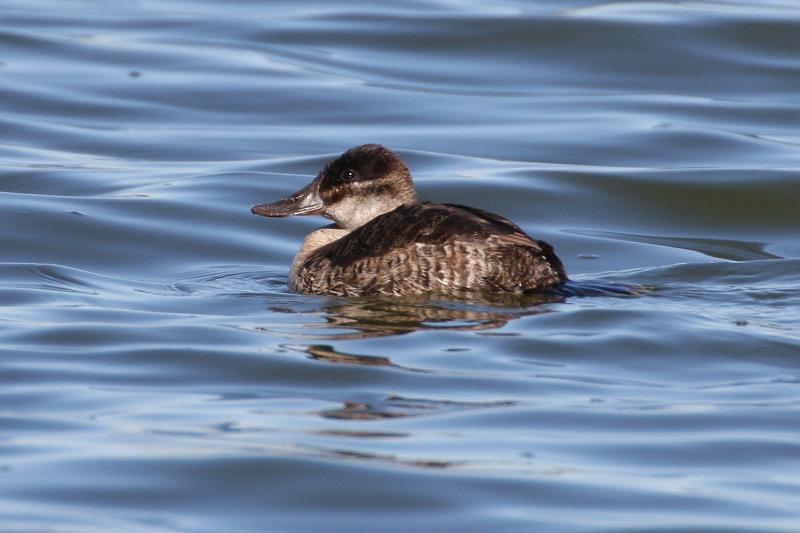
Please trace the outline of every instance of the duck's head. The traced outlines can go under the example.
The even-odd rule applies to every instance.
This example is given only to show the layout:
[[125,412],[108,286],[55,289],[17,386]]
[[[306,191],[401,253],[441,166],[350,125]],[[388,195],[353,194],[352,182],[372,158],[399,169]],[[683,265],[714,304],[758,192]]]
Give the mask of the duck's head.
[[325,166],[313,182],[286,198],[272,203],[256,205],[251,208],[252,213],[270,217],[319,214],[335,221],[338,226],[344,229],[355,229],[379,215],[389,212],[402,205],[416,202],[416,196],[410,173],[403,161],[391,150],[376,144],[368,144],[352,148]]

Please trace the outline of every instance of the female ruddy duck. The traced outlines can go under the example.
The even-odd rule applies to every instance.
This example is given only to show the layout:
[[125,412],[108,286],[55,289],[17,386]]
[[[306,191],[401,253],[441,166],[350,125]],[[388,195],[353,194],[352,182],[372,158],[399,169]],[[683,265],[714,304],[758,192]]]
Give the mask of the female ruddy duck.
[[251,207],[253,213],[269,217],[318,214],[333,220],[334,224],[315,230],[307,236],[291,267],[290,282],[292,289],[302,293],[346,296],[431,294],[441,296],[466,296],[470,294],[534,291],[564,283],[568,276],[550,244],[532,239],[516,225],[503,217],[477,209],[458,205],[418,202],[409,169],[395,153],[381,145],[369,144],[352,148],[327,165],[310,185],[284,199]]

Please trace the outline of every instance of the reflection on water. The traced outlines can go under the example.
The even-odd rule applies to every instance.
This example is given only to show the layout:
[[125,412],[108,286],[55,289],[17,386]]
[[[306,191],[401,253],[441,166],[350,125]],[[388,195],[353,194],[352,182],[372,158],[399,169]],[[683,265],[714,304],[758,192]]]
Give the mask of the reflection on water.
[[[520,295],[516,301],[528,303],[528,307],[512,308],[493,308],[477,303],[442,302],[420,299],[340,298],[335,299],[336,303],[324,306],[319,312],[325,323],[307,323],[303,325],[303,331],[292,336],[301,338],[326,340],[341,340],[398,335],[428,330],[452,330],[456,331],[485,330],[500,328],[513,318],[549,312],[544,304],[563,300],[562,296],[555,294],[528,297]],[[272,334],[285,332],[277,332],[272,328],[255,325],[254,329]],[[296,311],[283,307],[271,308],[273,312],[292,313]],[[513,295],[502,301],[509,303]]]
[[[419,297],[397,298],[335,298],[336,303],[323,306],[319,313],[326,323],[308,323],[303,325],[304,332],[294,335],[301,338],[326,340],[339,340],[398,335],[428,330],[459,331],[474,331],[499,329],[511,320],[527,316],[548,313],[553,309],[547,305],[566,301],[568,297],[635,297],[646,293],[647,288],[642,285],[596,281],[570,282],[544,293],[481,295],[459,301],[443,301]],[[273,307],[272,312],[295,314],[295,310],[284,307]],[[271,328],[255,325],[254,329],[271,333],[280,333]],[[319,333],[312,333],[308,330],[324,330]]]
[[501,408],[514,406],[516,402],[508,401],[484,402],[464,402],[420,399],[416,398],[405,398],[397,396],[383,398],[360,402],[353,401],[345,402],[342,408],[322,411],[320,415],[327,418],[358,420],[378,420],[388,418],[408,417],[438,415],[445,413],[479,409]]
[[334,363],[346,363],[350,364],[387,366],[394,365],[388,357],[364,355],[350,354],[339,352],[329,345],[311,345],[306,347],[305,351],[314,359]]
[[359,452],[349,450],[325,449],[316,451],[319,453],[334,457],[338,459],[353,460],[360,462],[375,462],[389,465],[416,468],[439,469],[449,468],[463,464],[462,462],[448,461],[424,460],[403,460],[394,455]]

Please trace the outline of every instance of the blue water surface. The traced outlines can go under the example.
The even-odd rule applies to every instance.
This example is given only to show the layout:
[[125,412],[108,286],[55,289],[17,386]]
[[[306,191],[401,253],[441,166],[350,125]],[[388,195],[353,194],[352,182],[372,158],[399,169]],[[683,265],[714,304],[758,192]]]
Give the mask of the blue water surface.
[[[800,530],[800,10],[796,0],[757,1],[427,0],[359,2],[0,0],[0,530],[12,532],[501,531],[656,531],[787,532]],[[304,296],[288,290],[288,269],[304,235],[327,221],[312,217],[271,220],[249,214],[250,205],[279,198],[305,185],[336,153],[363,142],[384,143],[408,161],[422,198],[480,207],[509,217],[535,237],[553,243],[580,292],[518,303],[395,301]],[[607,287],[636,287],[623,295]]]

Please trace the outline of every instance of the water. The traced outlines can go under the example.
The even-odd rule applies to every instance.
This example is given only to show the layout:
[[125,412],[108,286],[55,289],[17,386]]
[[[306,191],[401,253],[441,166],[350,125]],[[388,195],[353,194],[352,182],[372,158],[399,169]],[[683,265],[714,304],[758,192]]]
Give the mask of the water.
[[[800,531],[800,133],[800,6],[793,0],[677,2],[503,1],[314,2],[94,1],[0,1],[0,469],[0,529],[13,532],[422,531]],[[343,299],[296,295],[287,290],[287,271],[305,233],[324,222],[313,218],[269,220],[249,214],[250,205],[275,199],[304,186],[333,155],[363,142],[381,142],[397,150],[412,167],[421,197],[498,211],[556,247],[571,276],[588,296],[549,296],[521,305]],[[642,287],[633,297],[602,290],[621,284]]]

